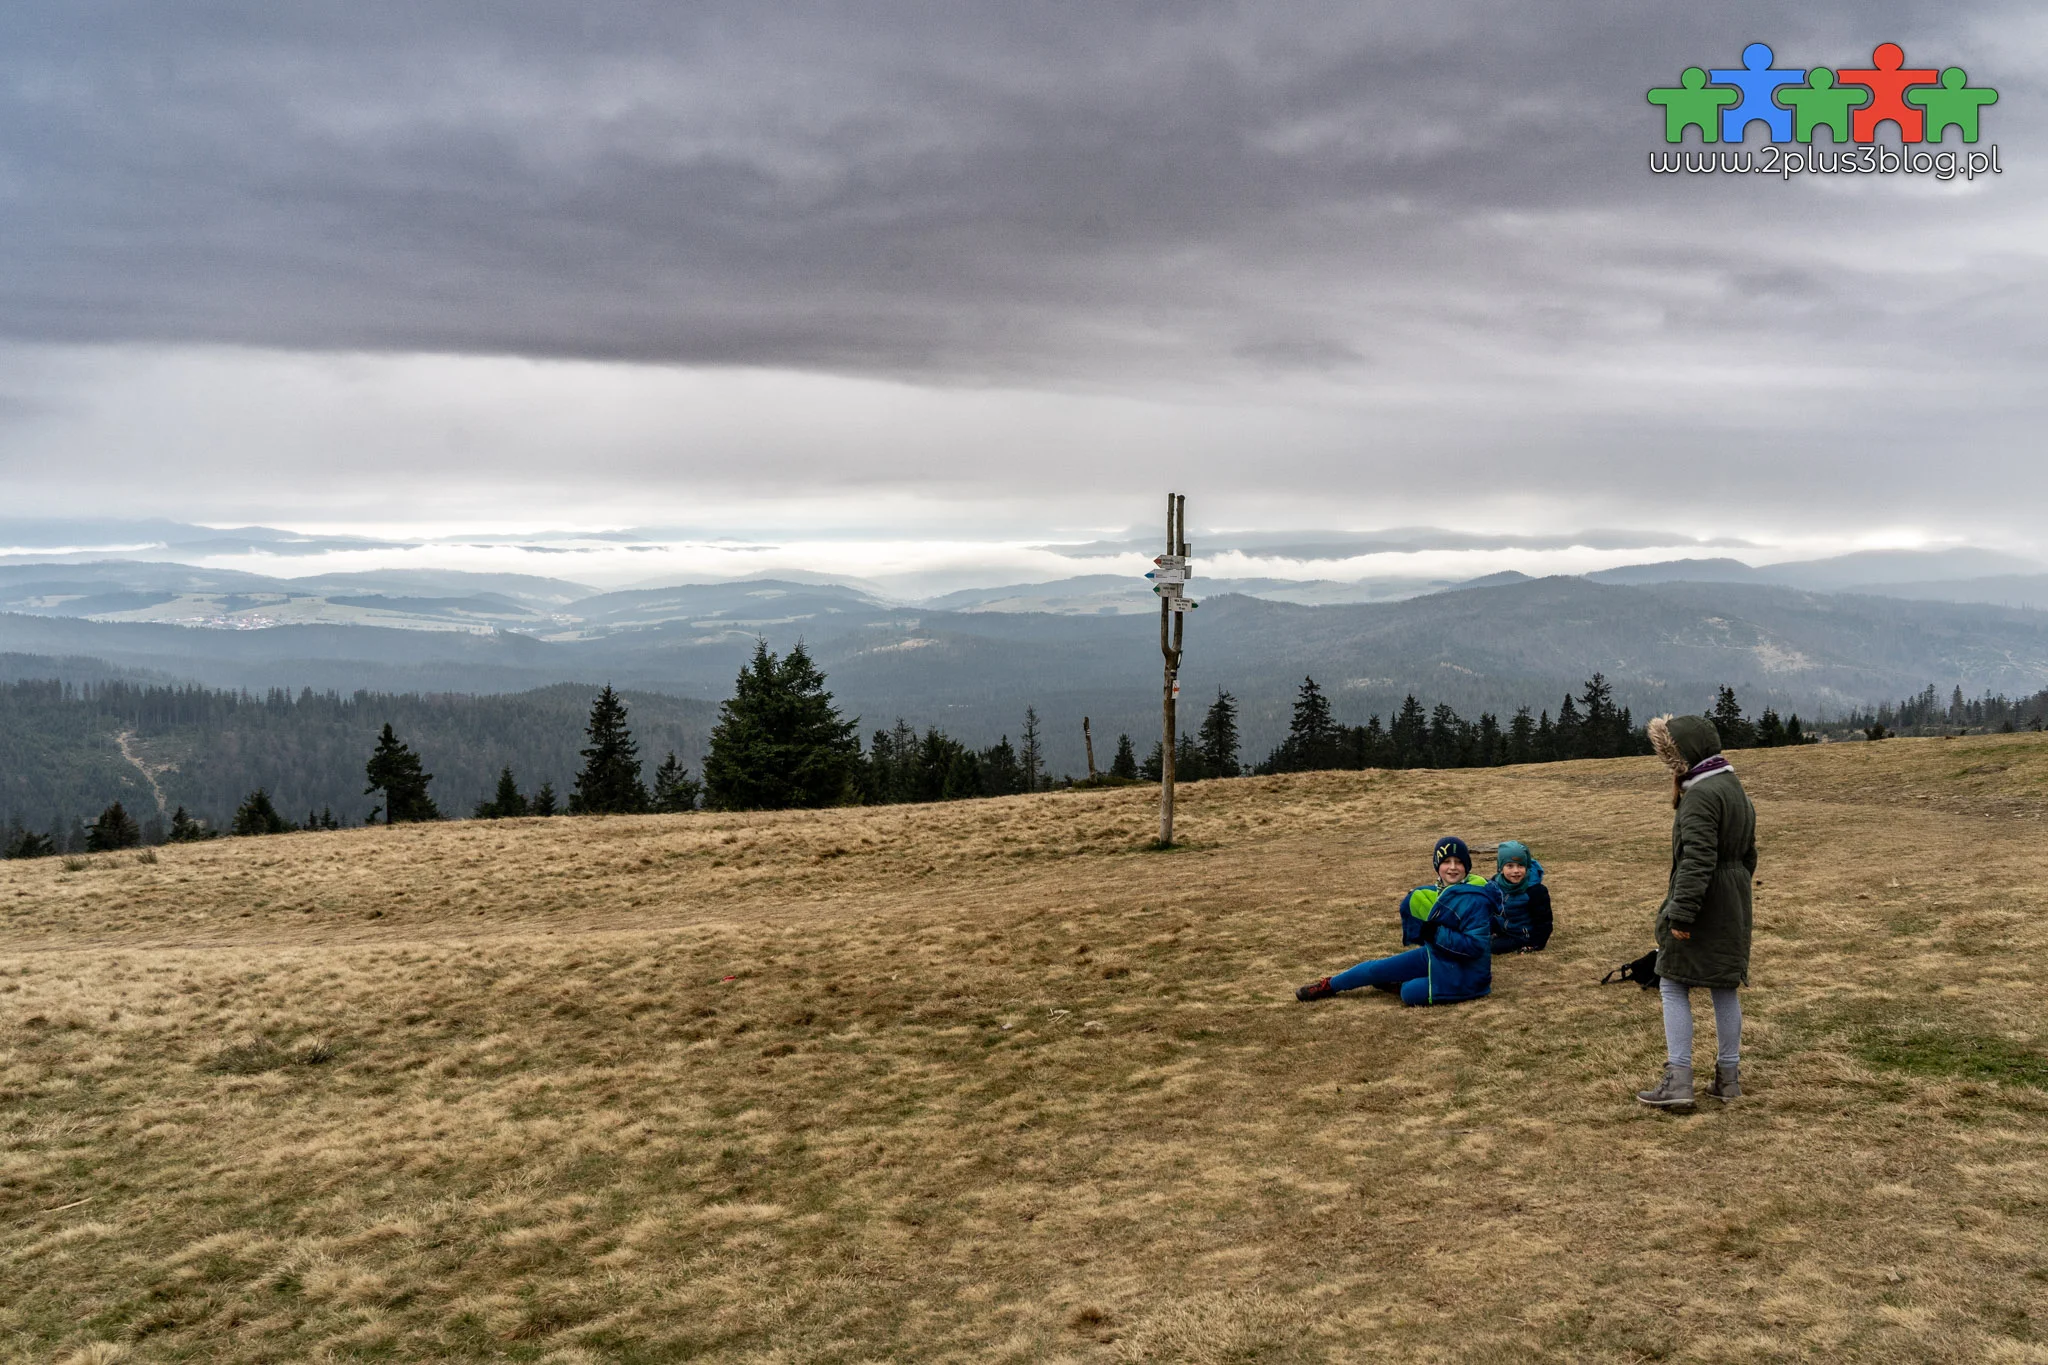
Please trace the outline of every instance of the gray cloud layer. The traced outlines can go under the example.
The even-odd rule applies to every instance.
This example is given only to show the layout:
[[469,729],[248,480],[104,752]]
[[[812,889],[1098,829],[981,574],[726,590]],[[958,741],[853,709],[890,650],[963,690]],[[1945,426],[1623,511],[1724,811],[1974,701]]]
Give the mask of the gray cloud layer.
[[[0,330],[23,344],[150,342],[761,366],[942,384],[1133,390],[1214,382],[1353,417],[1359,447],[1430,452],[1462,479],[1631,480],[1652,469],[1712,465],[1726,478],[1787,481],[1805,495],[1918,477],[1941,452],[1965,447],[1995,479],[2029,474],[2045,353],[2038,91],[2048,28],[2031,7],[1869,5],[1407,4],[449,4],[23,4],[0,9]],[[2009,169],[1990,182],[1778,183],[1648,175],[1660,125],[1642,92],[1762,38],[1789,64],[1847,64],[1884,39],[2003,91],[1985,122]],[[1326,478],[1353,458],[1339,441],[1278,458],[1285,478]]]
[[[2019,159],[2037,131],[2018,64],[1999,53],[1997,12],[1930,27],[1925,6],[1685,7],[1625,5],[866,5],[441,5],[12,5],[0,22],[6,147],[0,317],[16,336],[426,349],[989,374],[1089,368],[1104,356],[1207,356],[1312,370],[1375,362],[1389,346],[1430,343],[1423,306],[1441,333],[1569,343],[1658,321],[1707,334],[1802,322],[1839,343],[1885,310],[1887,269],[1860,255],[1997,213],[1979,197],[1819,194],[1812,188],[1650,180],[1642,160],[1658,129],[1641,92],[1691,62],[1730,62],[1746,37],[1769,35],[1789,60],[1847,61],[1883,36],[1999,76],[2006,99],[1986,117]],[[1387,340],[1326,308],[1333,292],[1399,324]]]

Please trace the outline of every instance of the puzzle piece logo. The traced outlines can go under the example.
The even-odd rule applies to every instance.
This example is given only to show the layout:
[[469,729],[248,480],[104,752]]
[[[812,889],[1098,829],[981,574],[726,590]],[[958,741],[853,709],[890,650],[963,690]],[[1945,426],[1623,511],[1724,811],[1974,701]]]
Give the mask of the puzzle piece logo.
[[1762,123],[1770,143],[1812,143],[1822,129],[1834,145],[1875,143],[1884,123],[1896,126],[1901,143],[1942,142],[1951,128],[1965,144],[1979,141],[1982,108],[1999,100],[1996,88],[1970,85],[1964,68],[1906,67],[1904,50],[1896,43],[1881,43],[1873,50],[1868,67],[1798,69],[1778,66],[1771,47],[1758,41],[1743,48],[1740,67],[1685,67],[1677,85],[1651,88],[1646,99],[1663,110],[1665,142],[1681,144],[1688,129],[1696,130],[1701,144],[1742,142],[1752,124]]

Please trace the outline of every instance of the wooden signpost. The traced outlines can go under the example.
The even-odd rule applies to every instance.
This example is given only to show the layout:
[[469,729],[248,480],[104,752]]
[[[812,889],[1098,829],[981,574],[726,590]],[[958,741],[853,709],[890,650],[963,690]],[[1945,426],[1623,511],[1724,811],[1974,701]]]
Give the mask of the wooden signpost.
[[1185,582],[1191,576],[1188,563],[1190,548],[1185,539],[1185,495],[1167,494],[1167,541],[1165,554],[1155,558],[1155,571],[1146,576],[1154,581],[1154,592],[1161,598],[1160,643],[1164,664],[1160,826],[1159,847],[1171,847],[1173,840],[1176,728],[1178,688],[1177,674],[1182,655],[1185,613],[1197,604],[1183,595]]

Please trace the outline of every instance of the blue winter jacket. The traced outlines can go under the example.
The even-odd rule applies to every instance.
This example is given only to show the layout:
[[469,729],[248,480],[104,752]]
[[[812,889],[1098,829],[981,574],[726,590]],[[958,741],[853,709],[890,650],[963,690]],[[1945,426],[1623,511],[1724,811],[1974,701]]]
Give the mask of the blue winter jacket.
[[[1399,906],[1403,945],[1412,946],[1423,942],[1422,926],[1428,920],[1443,889],[1433,882],[1415,887],[1404,895]],[[1488,880],[1475,872],[1465,878],[1465,884],[1486,885]]]
[[1501,894],[1501,906],[1494,925],[1494,942],[1497,950],[1505,952],[1526,946],[1540,950],[1546,945],[1552,931],[1552,917],[1548,887],[1543,886],[1543,870],[1540,863],[1530,858],[1529,873],[1520,887],[1515,887],[1497,874],[1492,880]]
[[[1403,900],[1404,938],[1409,920],[1415,920],[1417,937],[1427,952],[1429,1004],[1449,1003],[1485,996],[1490,992],[1492,924],[1499,910],[1500,892],[1488,879],[1475,877],[1441,888],[1418,888]],[[1420,917],[1410,913],[1418,891],[1435,892],[1432,903]]]

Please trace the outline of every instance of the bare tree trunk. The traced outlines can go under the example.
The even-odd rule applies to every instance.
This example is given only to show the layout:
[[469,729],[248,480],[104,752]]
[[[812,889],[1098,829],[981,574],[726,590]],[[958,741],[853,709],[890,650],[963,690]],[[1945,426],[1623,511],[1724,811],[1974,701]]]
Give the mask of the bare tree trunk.
[[1091,731],[1089,718],[1084,716],[1083,726],[1088,776],[1091,782],[1097,778],[1097,770],[1093,752]]

